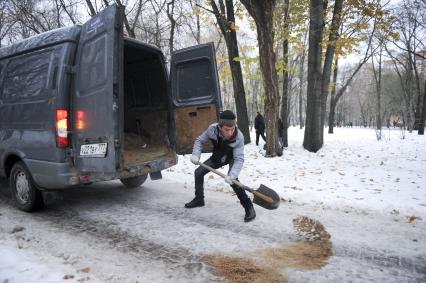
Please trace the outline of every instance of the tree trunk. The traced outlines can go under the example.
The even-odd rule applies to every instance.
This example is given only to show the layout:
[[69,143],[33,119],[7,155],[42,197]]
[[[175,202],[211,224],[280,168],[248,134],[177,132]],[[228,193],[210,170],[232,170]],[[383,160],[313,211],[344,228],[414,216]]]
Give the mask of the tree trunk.
[[414,117],[415,119],[414,126],[414,130],[418,130],[421,117],[422,105],[422,95],[420,85],[420,79],[418,71],[417,64],[416,55],[414,55],[413,58],[413,65],[415,77],[416,89],[416,99],[417,97],[416,108]]
[[175,33],[176,21],[173,16],[174,12],[174,4],[175,6],[174,0],[173,0],[168,3],[167,4],[167,15],[169,19],[171,26],[170,24],[170,28],[169,47],[170,57],[171,59],[174,49],[174,37]]
[[277,118],[279,107],[278,75],[275,67],[276,65],[276,58],[273,47],[274,39],[273,22],[276,0],[262,1],[264,0],[241,0],[242,3],[246,8],[256,23],[257,31],[257,35],[259,46],[259,57],[262,73],[264,85],[264,93],[265,97],[264,102],[264,106],[266,129],[266,156],[271,156],[281,155],[282,151],[278,144],[277,133]]
[[303,95],[304,75],[304,65],[306,53],[304,50],[301,58],[299,70],[299,120],[300,128],[301,130],[304,126],[303,115]]
[[[283,78],[283,90],[281,108],[281,120],[283,124],[283,134],[282,139],[283,143],[283,147],[288,147],[288,121],[289,113],[288,106],[289,80],[288,67],[289,63],[288,58],[289,54],[288,53],[289,46],[288,37],[287,35],[283,42],[283,59],[284,63]],[[286,30],[288,29],[289,13],[289,0],[285,0],[284,23],[284,29]]]
[[328,132],[329,134],[333,134],[334,133],[334,129],[335,113],[336,103],[334,99],[331,99],[330,102],[329,119],[328,124],[329,122],[329,128]]
[[[381,130],[382,126],[381,113],[381,101],[382,81],[382,48],[380,48],[379,58],[378,75],[376,76],[375,70],[373,70],[375,74],[376,84],[377,105],[376,114],[377,115],[376,122],[376,128],[377,132],[376,135],[378,140],[381,140]],[[374,61],[374,56],[373,59]]]
[[422,111],[420,119],[418,134],[420,135],[424,135],[425,122],[426,116],[426,81],[425,79],[425,84],[423,92],[423,104]]
[[[126,14],[124,16],[124,25],[127,33],[129,37],[133,38],[137,38],[136,37],[134,30],[132,30],[131,26],[130,26],[128,18]],[[117,5],[121,7],[124,7],[120,0],[116,0]],[[108,3],[106,3],[106,6],[108,6]]]
[[327,98],[329,93],[329,86],[331,74],[333,59],[335,53],[336,47],[336,41],[338,40],[339,34],[338,32],[341,24],[343,0],[335,0],[333,12],[333,16],[329,34],[323,69],[321,87],[321,126],[320,131],[322,132],[321,139],[323,139],[323,133],[325,121],[326,111]]
[[90,15],[91,17],[92,15],[92,17],[96,15],[96,12],[90,0],[86,0],[86,3],[89,9]]
[[323,146],[323,140],[322,136],[323,132],[321,129],[322,124],[321,101],[321,92],[322,72],[321,63],[323,24],[323,0],[310,0],[310,11],[309,41],[308,62],[307,95],[306,124],[303,145],[305,149],[311,152],[316,152]]
[[336,98],[336,89],[338,70],[338,60],[336,57],[335,62],[335,66],[333,74],[333,85],[330,98],[330,102],[329,117],[328,121],[329,127],[328,132],[329,134],[333,134],[334,133],[333,128],[334,130],[335,112],[335,108],[337,103]]
[[249,125],[245,92],[242,71],[240,62],[234,59],[239,57],[238,43],[237,38],[235,24],[234,5],[232,0],[226,0],[226,9],[223,0],[219,0],[220,11],[215,2],[216,1],[210,1],[213,11],[227,46],[229,64],[230,66],[233,82],[233,87],[236,109],[238,122],[238,126],[244,135],[245,143],[250,143],[250,138]]
[[200,17],[199,13],[197,13],[196,18],[196,38],[197,44],[201,44],[201,32]]
[[414,120],[413,101],[413,93],[414,95],[413,86],[413,72],[412,53],[408,52],[407,74],[406,81],[408,93],[407,94],[407,103],[406,107],[407,111],[407,128],[410,134],[412,132],[414,124],[415,118]]

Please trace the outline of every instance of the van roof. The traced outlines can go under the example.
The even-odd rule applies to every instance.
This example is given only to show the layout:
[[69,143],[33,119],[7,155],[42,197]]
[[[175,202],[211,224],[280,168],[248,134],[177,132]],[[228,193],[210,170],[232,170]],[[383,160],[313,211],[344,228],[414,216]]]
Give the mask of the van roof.
[[16,43],[5,47],[0,49],[0,59],[2,59],[27,51],[40,48],[49,46],[53,44],[57,44],[63,42],[76,42],[81,30],[81,26],[75,24],[75,26],[59,28],[46,32],[32,36]]

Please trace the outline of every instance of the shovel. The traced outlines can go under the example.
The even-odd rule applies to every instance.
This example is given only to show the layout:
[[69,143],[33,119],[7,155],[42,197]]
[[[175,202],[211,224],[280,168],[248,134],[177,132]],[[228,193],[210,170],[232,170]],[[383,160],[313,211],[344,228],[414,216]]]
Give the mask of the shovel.
[[[260,185],[259,189],[256,190],[246,186],[238,181],[233,179],[233,183],[247,191],[248,191],[254,195],[253,203],[254,203],[267,209],[277,209],[280,203],[280,198],[278,194],[273,190],[262,184]],[[216,174],[225,179],[226,175],[201,162],[198,162],[199,165]]]

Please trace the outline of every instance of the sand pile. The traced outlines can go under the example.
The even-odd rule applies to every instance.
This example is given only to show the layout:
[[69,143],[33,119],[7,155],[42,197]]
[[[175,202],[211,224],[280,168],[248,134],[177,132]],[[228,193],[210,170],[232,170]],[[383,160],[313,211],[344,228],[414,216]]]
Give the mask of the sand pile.
[[256,283],[275,282],[279,282],[281,277],[274,269],[259,265],[252,261],[246,258],[238,257],[234,257],[219,255],[209,255],[204,258],[207,264],[214,268],[216,272],[219,276],[223,276],[228,282],[235,283],[244,283],[249,282]]
[[293,224],[296,232],[304,241],[284,245],[279,248],[257,250],[248,254],[244,257],[233,257],[221,255],[210,255],[205,257],[206,263],[212,267],[218,275],[224,277],[227,281],[232,283],[251,282],[287,282],[286,273],[286,269],[293,268],[307,270],[319,269],[327,264],[329,258],[332,254],[332,245],[330,239],[330,235],[321,223],[308,217],[302,216],[293,220]]
[[316,220],[309,218],[305,216],[301,216],[292,220],[293,224],[293,225],[298,235],[308,241],[326,241],[330,239],[330,234],[326,231],[324,226],[321,223]]

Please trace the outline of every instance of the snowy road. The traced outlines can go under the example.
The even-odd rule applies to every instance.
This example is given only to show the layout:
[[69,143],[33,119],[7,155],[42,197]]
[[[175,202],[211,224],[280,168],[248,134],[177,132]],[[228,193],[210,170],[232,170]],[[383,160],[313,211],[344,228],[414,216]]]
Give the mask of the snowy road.
[[[139,282],[222,282],[225,274],[209,264],[208,258],[214,257],[224,259],[250,260],[258,268],[252,278],[265,282],[269,279],[262,274],[262,269],[267,273],[275,272],[279,274],[278,282],[426,282],[426,221],[415,220],[410,223],[404,216],[376,214],[360,210],[343,211],[324,207],[282,202],[279,210],[269,211],[256,206],[258,218],[252,223],[243,223],[243,211],[237,202],[236,197],[226,192],[206,191],[206,207],[188,210],[182,206],[193,197],[193,190],[166,178],[159,181],[148,181],[139,189],[126,189],[118,182],[105,182],[62,192],[49,202],[48,206],[40,212],[31,214],[21,212],[14,208],[7,190],[5,179],[0,179],[0,282]],[[332,254],[325,254],[325,264],[315,264],[315,258],[306,255],[304,247],[293,245],[298,239],[291,220],[301,215],[310,217],[320,221],[331,235]],[[287,253],[274,259],[271,250],[283,250]]]

